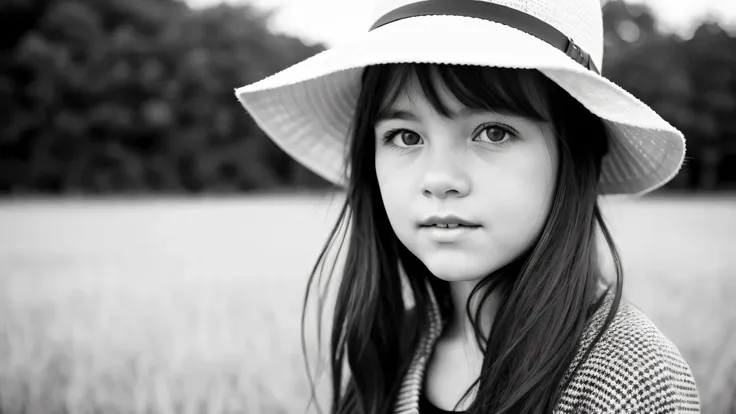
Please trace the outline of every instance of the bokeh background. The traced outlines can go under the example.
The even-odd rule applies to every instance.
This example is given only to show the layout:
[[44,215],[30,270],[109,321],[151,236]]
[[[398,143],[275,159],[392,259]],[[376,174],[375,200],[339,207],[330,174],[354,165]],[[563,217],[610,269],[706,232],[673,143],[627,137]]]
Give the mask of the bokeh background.
[[[363,3],[342,1],[330,24],[303,22],[311,16],[298,11],[308,0],[219,4],[202,0],[0,0],[0,354],[0,413],[305,413],[310,394],[300,344],[301,309],[307,278],[343,198],[339,191],[291,160],[266,137],[235,101],[234,88],[251,83],[317,53],[344,36],[337,29],[364,30],[339,13],[357,13]],[[736,413],[736,17],[736,6],[726,1],[710,11],[707,1],[687,0],[686,26],[666,20],[667,8],[651,8],[647,2],[604,1],[605,47],[603,74],[641,99],[688,136],[686,166],[670,184],[641,199],[607,198],[601,201],[620,249],[626,273],[625,292],[680,349],[698,381],[704,413]],[[307,349],[316,358],[316,339],[308,334]]]

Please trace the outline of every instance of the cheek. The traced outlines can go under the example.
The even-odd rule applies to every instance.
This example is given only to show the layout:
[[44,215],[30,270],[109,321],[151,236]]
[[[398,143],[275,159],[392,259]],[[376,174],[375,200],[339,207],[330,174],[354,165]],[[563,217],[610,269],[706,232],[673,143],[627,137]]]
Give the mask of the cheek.
[[374,165],[377,179],[380,186],[398,185],[396,182],[407,177],[407,168],[413,163],[403,154],[398,154],[391,150],[384,148],[378,148],[375,153]]
[[399,219],[405,215],[405,209],[400,208],[408,201],[408,192],[404,189],[406,185],[401,176],[397,176],[387,163],[381,162],[381,158],[377,157],[375,170],[379,189],[387,215],[391,224],[395,228],[399,221]]
[[415,212],[412,207],[416,205],[418,193],[416,185],[410,173],[395,162],[395,157],[391,157],[392,153],[387,157],[380,157],[377,153],[375,168],[377,181],[383,204],[390,226],[398,238],[409,250],[413,251],[412,247],[415,240]]
[[539,236],[550,211],[557,183],[557,155],[553,148],[552,155],[545,149],[542,157],[538,154],[524,162],[517,163],[512,174],[508,175],[509,179],[498,184],[503,187],[497,188],[497,192],[504,195],[503,210],[502,215],[509,219],[498,223],[504,227],[504,232],[509,240],[514,240],[518,243],[530,244]]

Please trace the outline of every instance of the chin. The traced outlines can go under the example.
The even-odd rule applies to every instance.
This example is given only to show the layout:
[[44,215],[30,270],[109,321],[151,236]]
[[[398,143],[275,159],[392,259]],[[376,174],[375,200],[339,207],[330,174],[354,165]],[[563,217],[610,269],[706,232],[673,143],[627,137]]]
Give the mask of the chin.
[[478,281],[490,274],[496,269],[492,267],[482,267],[468,266],[467,263],[460,264],[455,261],[451,263],[445,262],[440,262],[429,260],[423,260],[423,262],[427,268],[435,277],[448,282],[473,281]]

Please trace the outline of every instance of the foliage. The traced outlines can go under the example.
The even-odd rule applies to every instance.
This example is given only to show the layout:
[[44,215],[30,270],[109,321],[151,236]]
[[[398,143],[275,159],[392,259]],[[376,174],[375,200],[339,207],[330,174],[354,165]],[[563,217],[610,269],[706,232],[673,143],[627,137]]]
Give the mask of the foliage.
[[[269,15],[251,7],[222,5],[202,10],[192,10],[176,0],[6,0],[0,4],[0,25],[5,28],[0,56],[0,194],[52,193],[232,192],[301,187],[324,187],[326,183],[292,160],[263,134],[234,98],[233,89],[262,78],[323,50],[322,46],[308,46],[297,39],[268,31]],[[736,108],[736,39],[714,24],[705,24],[687,41],[657,31],[654,17],[648,9],[611,0],[604,7],[606,39],[604,74],[658,111],[688,136],[688,162],[682,174],[669,187],[717,189],[736,185],[736,122],[731,115]]]
[[318,181],[296,165],[261,132],[236,101],[233,88],[260,79],[320,51],[320,47],[307,47],[297,39],[271,34],[266,27],[268,18],[249,7],[222,6],[194,12],[175,0],[15,0],[2,6],[3,27],[12,26],[12,36],[5,39],[0,66],[0,101],[5,109],[0,116],[0,190],[4,192],[84,192],[97,193],[158,191],[238,191]]
[[736,38],[711,21],[703,23],[690,39],[684,40],[674,35],[657,32],[656,22],[650,10],[642,5],[632,5],[612,0],[604,6],[604,28],[606,45],[604,75],[649,105],[664,118],[683,132],[687,139],[687,158],[683,170],[669,187],[687,187],[708,190],[736,186],[736,120],[733,116],[736,111]]

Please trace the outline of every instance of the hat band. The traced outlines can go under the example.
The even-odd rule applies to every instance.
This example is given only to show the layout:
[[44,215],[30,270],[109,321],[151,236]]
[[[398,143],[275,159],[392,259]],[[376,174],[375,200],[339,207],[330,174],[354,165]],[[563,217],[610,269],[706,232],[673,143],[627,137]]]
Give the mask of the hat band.
[[426,0],[405,5],[389,12],[378,19],[371,28],[370,31],[399,20],[413,17],[435,15],[446,15],[478,18],[506,25],[536,37],[562,51],[572,59],[588,69],[598,74],[599,72],[589,55],[584,51],[570,38],[549,24],[533,16],[509,7],[484,1],[470,0]]

